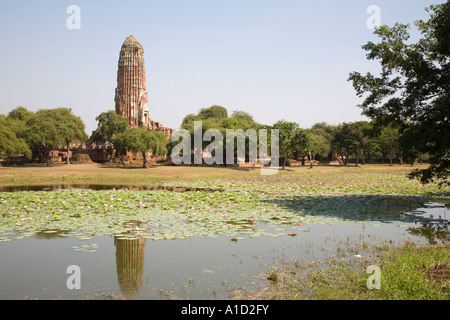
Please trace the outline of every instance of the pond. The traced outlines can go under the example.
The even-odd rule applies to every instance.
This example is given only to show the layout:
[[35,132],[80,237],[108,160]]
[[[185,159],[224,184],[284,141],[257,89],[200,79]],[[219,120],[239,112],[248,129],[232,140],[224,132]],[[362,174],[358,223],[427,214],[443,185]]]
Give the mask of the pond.
[[[357,255],[365,256],[364,245],[387,242],[402,242],[408,239],[425,243],[439,241],[436,231],[448,228],[449,218],[449,202],[428,202],[424,206],[409,208],[378,220],[368,213],[364,219],[344,219],[348,214],[325,219],[318,213],[330,211],[323,209],[312,211],[315,218],[309,221],[309,216],[299,216],[300,207],[293,211],[292,199],[266,198],[257,200],[251,210],[263,211],[258,205],[277,204],[277,214],[283,213],[285,221],[266,216],[251,220],[246,215],[237,220],[214,220],[214,232],[204,230],[212,221],[195,220],[201,214],[210,219],[208,208],[196,215],[180,218],[181,209],[177,208],[178,216],[171,218],[171,211],[157,207],[150,215],[142,205],[143,196],[139,199],[139,210],[127,219],[107,223],[118,229],[120,225],[126,226],[118,232],[104,232],[100,220],[93,220],[80,226],[62,224],[64,218],[23,228],[25,222],[14,229],[10,225],[0,230],[0,299],[107,299],[111,298],[146,299],[228,299],[234,290],[243,288],[253,290],[267,286],[267,268],[293,258],[303,262],[325,258],[345,246],[344,258],[357,259]],[[37,221],[37,214],[24,209],[22,199],[30,199],[29,206],[54,200],[65,202],[71,196],[81,194],[76,205],[90,196],[101,197],[106,192],[98,193],[84,189],[76,189],[69,194],[67,190],[48,194],[42,191],[10,192],[0,194],[4,206],[13,201],[16,206],[21,206],[19,222],[26,218],[26,212]],[[69,289],[67,282],[72,273],[67,271],[69,266],[78,266],[80,273],[80,289]],[[135,198],[141,194],[130,191],[124,192],[117,190],[104,196],[109,199],[120,194],[122,201]],[[143,195],[168,198],[166,191],[153,190]],[[73,207],[70,218],[83,216],[73,203],[69,203]],[[324,203],[328,201],[360,201],[345,197],[346,199],[319,199]],[[180,196],[193,197],[193,193],[181,192]],[[96,208],[90,197],[91,211]],[[57,210],[55,205],[44,214]],[[230,217],[221,213],[219,218],[226,219]],[[300,217],[293,223],[287,223],[295,217]],[[357,205],[351,210],[362,210]],[[4,213],[3,222],[9,217]],[[162,210],[165,215],[156,215]],[[51,227],[56,222],[59,227]],[[104,198],[99,201],[103,206]],[[337,202],[331,205],[336,208]]]

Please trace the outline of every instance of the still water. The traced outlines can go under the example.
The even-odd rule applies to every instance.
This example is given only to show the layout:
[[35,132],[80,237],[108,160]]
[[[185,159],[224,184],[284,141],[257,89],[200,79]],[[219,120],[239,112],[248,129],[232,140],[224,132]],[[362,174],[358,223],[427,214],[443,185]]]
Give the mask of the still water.
[[[400,243],[408,239],[418,243],[428,243],[435,238],[425,237],[417,231],[419,224],[391,221],[387,223],[372,221],[309,225],[304,231],[285,229],[287,235],[277,236],[263,236],[239,239],[223,236],[215,238],[205,237],[190,237],[186,239],[159,240],[118,238],[112,235],[92,236],[88,241],[71,236],[63,236],[59,233],[39,233],[29,238],[0,243],[0,299],[107,299],[111,298],[142,299],[228,299],[234,290],[245,289],[256,290],[268,285],[267,272],[270,267],[292,259],[305,262],[328,257],[339,247],[351,248],[344,253],[346,259],[357,259],[356,255],[365,256],[364,245],[375,243]],[[441,217],[439,227],[448,228],[448,214],[449,204],[432,203],[428,206],[414,211],[416,215]],[[66,272],[70,265],[78,265],[80,272],[80,289],[68,289],[67,281],[71,274]],[[269,228],[272,226],[264,225],[259,227]]]

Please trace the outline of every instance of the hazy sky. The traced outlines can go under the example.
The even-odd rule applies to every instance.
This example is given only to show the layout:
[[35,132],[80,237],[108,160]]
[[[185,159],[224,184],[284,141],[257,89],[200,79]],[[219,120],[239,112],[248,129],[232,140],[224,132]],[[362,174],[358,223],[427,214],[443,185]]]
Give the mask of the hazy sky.
[[[377,63],[367,61],[361,46],[367,42],[376,40],[366,23],[371,14],[366,11],[371,4],[380,7],[381,24],[392,25],[396,22],[411,23],[418,19],[427,19],[426,6],[446,1],[410,0],[381,1],[351,0],[334,1],[274,0],[169,0],[137,1],[17,1],[2,0],[0,4],[0,28],[2,44],[0,52],[0,114],[5,114],[19,105],[34,111],[44,108],[69,107],[85,122],[88,135],[98,126],[94,118],[104,111],[113,110],[119,52],[123,42],[131,33],[139,40],[144,49],[151,118],[167,127],[178,128],[184,116],[215,104],[225,106],[230,113],[235,110],[243,110],[253,115],[256,121],[270,125],[281,119],[298,122],[303,129],[322,121],[333,124],[364,119],[357,104],[361,102],[347,78],[351,71],[365,72],[377,69]],[[80,29],[68,29],[66,22],[71,15],[66,12],[70,4],[80,7]]]

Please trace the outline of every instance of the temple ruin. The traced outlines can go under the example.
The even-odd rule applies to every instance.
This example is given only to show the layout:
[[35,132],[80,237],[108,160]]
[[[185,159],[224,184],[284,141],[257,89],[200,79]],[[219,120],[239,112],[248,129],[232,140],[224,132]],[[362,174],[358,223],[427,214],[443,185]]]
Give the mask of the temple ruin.
[[154,130],[163,131],[169,140],[173,130],[163,126],[158,122],[154,121],[150,118],[150,111],[148,103],[148,94],[146,90],[146,78],[143,47],[133,35],[130,35],[124,42],[121,48],[118,64],[117,79],[117,86],[115,92],[115,109],[116,113],[128,119],[130,126],[137,126],[146,127],[150,130]]
[[[146,76],[144,58],[144,51],[142,46],[134,36],[130,35],[123,43],[119,55],[117,75],[117,86],[115,90],[115,109],[116,113],[128,119],[129,127],[141,126],[153,131],[162,131],[169,141],[174,130],[170,128],[162,126],[161,123],[155,121],[150,118],[150,113],[148,93],[146,89]],[[114,160],[116,153],[113,147],[110,143],[97,143],[93,141],[94,131],[91,137],[87,142],[83,153],[87,153],[92,160],[96,162],[106,162]],[[101,122],[96,130],[96,131],[101,129]],[[139,158],[139,155],[131,155],[135,158]]]

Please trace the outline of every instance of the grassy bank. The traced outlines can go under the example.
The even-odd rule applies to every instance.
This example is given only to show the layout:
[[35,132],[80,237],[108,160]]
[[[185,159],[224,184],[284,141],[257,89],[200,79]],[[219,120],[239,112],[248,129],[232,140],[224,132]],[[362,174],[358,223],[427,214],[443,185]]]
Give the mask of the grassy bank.
[[[181,181],[201,180],[225,177],[230,177],[237,176],[247,171],[246,169],[214,167],[190,167],[168,166],[155,166],[150,168],[132,167],[115,167],[92,163],[90,164],[58,164],[51,167],[47,167],[40,165],[18,166],[6,166],[0,167],[0,184],[6,185],[17,184],[59,184],[63,183],[74,184],[133,184],[137,185],[144,184],[158,184],[170,182]],[[255,170],[252,172],[248,171],[249,176],[259,174],[259,171]]]
[[[113,167],[94,163],[88,164],[56,164],[51,167],[46,167],[41,164],[34,164],[23,166],[0,166],[0,185],[13,184],[42,184],[75,183],[110,184],[116,183],[145,184],[174,182],[181,181],[194,182],[200,180],[214,180],[220,178],[244,181],[251,179],[255,179],[259,181],[268,179],[272,182],[283,181],[287,179],[299,181],[313,177],[325,177],[328,183],[342,175],[350,176],[355,175],[371,176],[375,175],[380,176],[386,175],[403,177],[412,170],[410,166],[367,165],[356,167],[351,165],[347,166],[315,166],[312,170],[308,166],[300,167],[288,167],[284,170],[278,170],[274,176],[262,176],[258,168],[253,169],[246,167],[239,167],[183,166],[163,166],[157,165],[148,169],[137,167]],[[425,168],[427,165],[419,165],[418,168]]]
[[[296,261],[285,262],[281,267],[272,267],[267,273],[267,279],[272,285],[258,292],[239,291],[235,293],[235,299],[321,300],[448,300],[450,296],[450,247],[442,244],[433,246],[418,246],[411,243],[406,244],[396,247],[385,245],[373,247],[371,255],[364,257],[356,257],[348,259],[335,257],[325,261],[317,261],[306,263],[300,263]],[[375,285],[375,281],[371,277],[376,273],[367,273],[368,266],[378,266],[380,274],[379,288],[368,288],[368,282]]]

